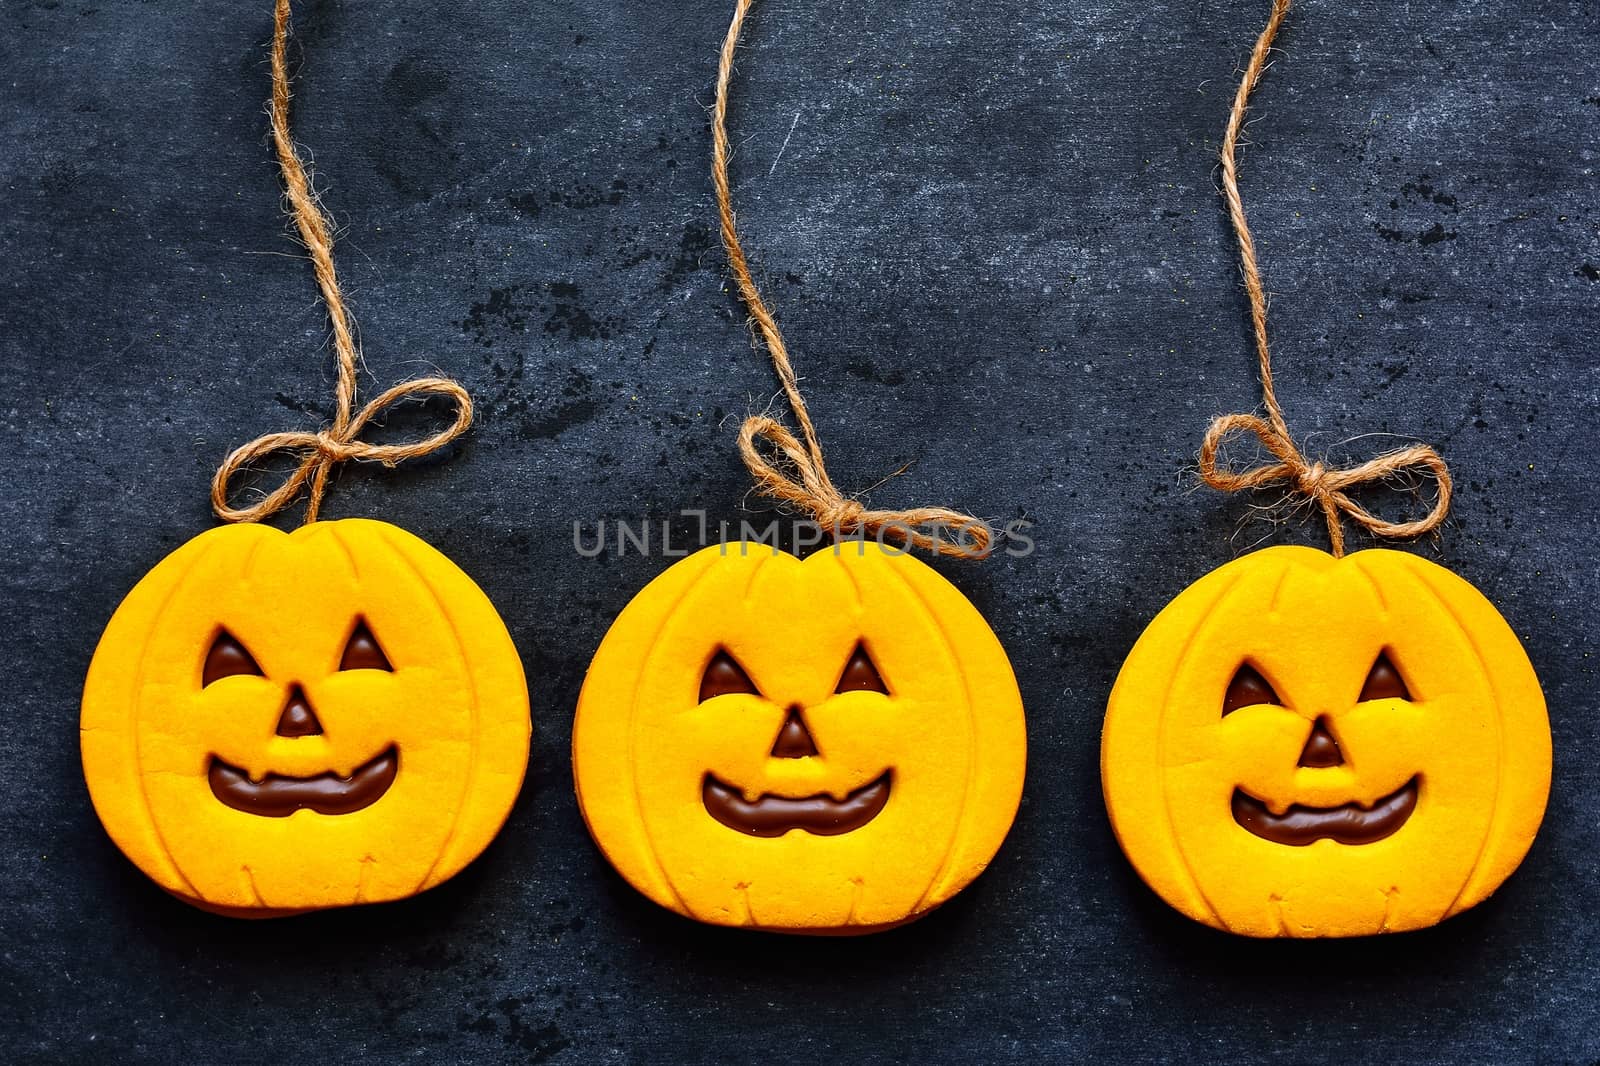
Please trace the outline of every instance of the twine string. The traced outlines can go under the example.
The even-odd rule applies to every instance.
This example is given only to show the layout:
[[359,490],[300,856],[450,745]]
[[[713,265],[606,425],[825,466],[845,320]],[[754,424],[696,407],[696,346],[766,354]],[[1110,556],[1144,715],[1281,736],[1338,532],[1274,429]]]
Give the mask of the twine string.
[[[333,232],[294,144],[289,124],[290,88],[287,54],[292,0],[275,0],[274,34],[271,51],[272,88],[270,122],[273,143],[283,177],[289,209],[309,257],[330,319],[337,372],[333,422],[316,432],[297,431],[269,433],[239,447],[227,456],[213,478],[211,497],[214,510],[224,521],[261,521],[289,505],[309,486],[305,523],[317,520],[332,469],[343,460],[370,461],[389,466],[435,452],[464,433],[473,421],[472,398],[458,382],[442,377],[421,377],[394,385],[359,409],[355,409],[359,352],[333,261]],[[360,441],[360,433],[396,402],[431,397],[443,397],[456,411],[451,425],[419,441],[382,445]],[[298,464],[279,487],[248,506],[236,507],[229,504],[230,482],[248,468],[279,452],[298,456]]]
[[[1221,162],[1223,194],[1237,239],[1242,274],[1248,297],[1266,418],[1247,414],[1228,414],[1212,420],[1203,439],[1199,460],[1199,475],[1208,486],[1230,492],[1281,484],[1317,503],[1326,522],[1333,556],[1344,555],[1343,519],[1347,518],[1375,536],[1396,539],[1413,537],[1432,531],[1442,523],[1449,509],[1453,485],[1445,460],[1430,446],[1419,443],[1388,452],[1351,468],[1331,468],[1320,461],[1308,461],[1293,441],[1276,394],[1267,329],[1267,297],[1261,278],[1257,254],[1238,187],[1236,153],[1250,95],[1263,74],[1271,46],[1291,6],[1291,0],[1274,0],[1271,16],[1256,43],[1233,102],[1222,145]],[[1390,481],[1411,472],[1431,477],[1436,486],[1434,506],[1422,518],[1405,522],[1388,522],[1356,503],[1345,491],[1364,484]],[[1219,454],[1228,438],[1237,433],[1252,434],[1276,461],[1242,471],[1233,470],[1220,463]]]
[[982,557],[990,551],[991,533],[985,521],[943,506],[879,511],[841,493],[829,477],[820,444],[777,321],[755,282],[738,235],[728,172],[730,148],[727,126],[728,95],[735,55],[744,20],[753,0],[738,0],[721,51],[712,122],[712,172],[720,220],[721,238],[740,293],[754,327],[765,344],[799,429],[799,437],[779,420],[760,414],[745,419],[738,438],[741,457],[761,493],[809,513],[820,526],[840,536],[855,533],[892,539],[914,547],[960,557]]

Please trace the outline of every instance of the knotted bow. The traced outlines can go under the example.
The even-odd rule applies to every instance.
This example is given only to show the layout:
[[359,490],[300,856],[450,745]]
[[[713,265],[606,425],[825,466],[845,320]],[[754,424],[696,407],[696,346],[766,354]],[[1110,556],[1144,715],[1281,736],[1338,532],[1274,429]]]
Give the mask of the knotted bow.
[[[1253,415],[1233,414],[1216,418],[1207,429],[1199,457],[1199,476],[1211,487],[1228,492],[1257,488],[1280,482],[1317,502],[1327,523],[1333,556],[1340,557],[1345,549],[1340,516],[1346,516],[1371,533],[1384,538],[1409,538],[1436,529],[1448,512],[1452,491],[1451,478],[1443,458],[1431,447],[1419,443],[1392,451],[1353,467],[1329,469],[1320,462],[1307,462],[1288,436],[1266,420]],[[1408,522],[1392,522],[1380,518],[1354,501],[1344,490],[1367,483],[1379,482],[1407,471],[1423,471],[1432,475],[1438,487],[1433,507],[1424,518]],[[1251,433],[1279,461],[1238,472],[1219,465],[1218,455],[1228,436],[1238,431]]]
[[[830,480],[813,436],[804,445],[785,425],[768,416],[751,416],[742,423],[739,444],[742,460],[764,494],[808,511],[820,527],[839,537],[857,533],[958,557],[982,558],[990,552],[992,536],[987,522],[948,508],[926,507],[897,510],[874,510],[840,493]],[[767,458],[758,444],[763,440],[775,446],[787,463],[782,467]],[[809,429],[809,418],[802,419],[803,426]]]
[[[1253,331],[1267,417],[1235,413],[1213,419],[1204,437],[1199,458],[1199,474],[1208,486],[1229,492],[1280,483],[1316,501],[1326,519],[1333,556],[1342,556],[1344,545],[1340,516],[1347,516],[1377,537],[1412,538],[1435,529],[1446,517],[1452,496],[1452,481],[1445,461],[1433,448],[1420,443],[1392,451],[1349,469],[1330,469],[1320,462],[1308,462],[1293,442],[1275,392],[1266,324],[1267,303],[1254,244],[1237,184],[1236,149],[1251,92],[1261,76],[1272,43],[1290,7],[1290,0],[1275,0],[1271,17],[1255,46],[1233,104],[1222,147],[1223,192],[1239,245],[1241,268],[1250,302]],[[1344,490],[1366,483],[1379,482],[1409,471],[1429,473],[1438,485],[1434,506],[1423,518],[1408,522],[1386,522],[1355,502]],[[1236,432],[1249,432],[1279,461],[1238,472],[1218,466],[1218,454],[1228,436]]]
[[[727,101],[735,50],[751,0],[738,0],[722,50],[713,113],[713,176],[720,219],[721,235],[730,265],[753,324],[766,345],[800,430],[800,438],[779,421],[765,415],[751,416],[743,422],[738,441],[743,462],[764,494],[810,513],[819,526],[837,536],[859,533],[956,557],[981,558],[990,552],[992,536],[986,522],[961,512],[939,507],[876,511],[839,492],[828,475],[816,433],[776,321],[754,281],[737,233],[728,174],[729,142],[726,125]],[[775,463],[759,447],[763,441],[775,447],[783,459]]]
[[[291,431],[266,434],[237,448],[224,461],[212,479],[212,505],[218,515],[228,522],[257,522],[288,506],[310,481],[306,523],[316,521],[332,467],[345,460],[374,461],[391,468],[401,461],[429,454],[457,438],[469,428],[474,414],[470,395],[459,383],[445,378],[419,378],[392,386],[351,417],[345,405],[332,425],[318,432]],[[414,443],[374,444],[359,440],[360,433],[387,408],[404,399],[431,396],[446,396],[455,408],[455,418],[449,427]],[[230,480],[251,465],[277,452],[297,453],[300,461],[288,478],[276,489],[248,507],[232,507],[228,501]]]
[[[373,461],[392,467],[402,460],[428,455],[463,434],[472,422],[473,407],[469,393],[455,381],[436,377],[414,379],[393,386],[355,412],[358,352],[333,263],[333,236],[293,142],[288,120],[290,89],[286,52],[290,20],[290,0],[276,0],[271,60],[273,88],[270,110],[271,130],[293,219],[309,256],[330,317],[337,368],[336,411],[332,424],[318,432],[292,431],[267,434],[234,450],[223,462],[213,478],[211,497],[214,511],[227,522],[260,521],[287,506],[310,483],[306,522],[316,521],[332,468],[344,460]],[[382,445],[360,441],[360,433],[386,409],[400,400],[431,395],[449,399],[457,411],[451,426],[418,442]],[[250,506],[234,508],[228,501],[231,479],[247,467],[278,451],[299,454],[300,462],[281,486]]]

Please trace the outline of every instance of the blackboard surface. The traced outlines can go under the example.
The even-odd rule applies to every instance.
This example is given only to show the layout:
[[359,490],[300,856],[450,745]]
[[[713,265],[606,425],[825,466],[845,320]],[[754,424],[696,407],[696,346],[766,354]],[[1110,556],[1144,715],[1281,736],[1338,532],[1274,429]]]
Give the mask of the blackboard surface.
[[1545,825],[1526,863],[1492,901],[1433,931],[1365,942],[1255,944],[1208,932],[1167,909],[1132,874],[1108,829],[1097,776],[1098,725],[1114,672],[1144,623],[1188,582],[1259,543],[1324,541],[1304,512],[1275,528],[1251,504],[1196,487],[1192,457],[1208,417],[1258,403],[1233,244],[1215,192],[1215,151],[1235,79],[1266,2],[764,0],[751,19],[733,103],[736,196],[757,268],[784,320],[838,482],[860,489],[911,463],[871,495],[882,506],[945,503],[1034,523],[1031,556],[937,565],[980,606],[1010,650],[1029,711],[1030,773],[1019,821],[991,870],[946,909],[911,927],[863,939],[787,939],[702,928],[671,917],[622,884],[591,845],[573,799],[567,755],[575,692],[606,625],[665,560],[573,551],[573,522],[761,512],[733,446],[739,418],[770,403],[776,383],[750,344],[712,227],[707,109],[728,3],[305,2],[298,12],[296,133],[316,162],[375,388],[436,367],[479,398],[479,423],[450,456],[398,471],[343,469],[328,514],[381,516],[423,535],[471,572],[501,609],[525,658],[536,705],[532,771],[514,814],[490,852],[453,883],[405,904],[253,924],[212,917],[166,898],[116,852],[94,818],[78,767],[77,697],[98,634],[123,593],[164,554],[209,525],[208,479],[226,450],[269,429],[316,427],[331,409],[326,320],[284,221],[264,128],[270,3],[19,0],[0,13],[0,346],[7,374],[0,455],[6,728],[0,734],[0,1023],[7,1062],[932,1062],[941,1061],[1593,1062],[1600,1057],[1600,847],[1593,454],[1600,410],[1600,9],[1585,0],[1419,4],[1303,2],[1260,93],[1242,179],[1262,247],[1287,417],[1313,453],[1357,461],[1406,436],[1439,446],[1461,490],[1442,534],[1413,546],[1482,587],[1527,643],[1551,706],[1556,776]]

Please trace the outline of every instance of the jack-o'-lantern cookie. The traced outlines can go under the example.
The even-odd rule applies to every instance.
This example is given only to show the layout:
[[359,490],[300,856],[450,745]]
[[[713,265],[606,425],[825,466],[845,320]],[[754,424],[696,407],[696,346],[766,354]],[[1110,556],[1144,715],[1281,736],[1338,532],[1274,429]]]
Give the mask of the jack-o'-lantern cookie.
[[1026,742],[1020,694],[1003,648],[974,606],[937,572],[904,552],[911,546],[967,559],[988,555],[992,533],[983,521],[946,507],[875,510],[835,488],[776,319],[761,297],[738,237],[730,199],[726,113],[733,54],[751,0],[737,0],[723,47],[711,128],[721,234],[736,282],[771,357],[800,432],[763,413],[746,418],[739,433],[740,453],[759,490],[807,513],[838,542],[801,560],[764,543],[738,542],[704,548],[660,574],[623,609],[597,651],[580,694],[573,739],[574,778],[583,814],[600,849],[634,887],[664,907],[706,923],[792,933],[841,934],[887,929],[926,914],[971,883],[996,853],[1020,805]]
[[1026,744],[1020,696],[1005,651],[980,615],[950,583],[921,561],[870,542],[847,542],[800,559],[761,544],[707,547],[673,566],[640,592],[615,621],[594,658],[580,695],[573,740],[574,775],[584,817],[604,854],[633,886],[664,907],[704,922],[789,932],[854,933],[900,924],[924,914],[957,893],[984,869],[1004,838],[1019,805]]
[[1485,899],[1517,867],[1541,822],[1549,786],[1552,750],[1544,700],[1531,664],[1509,625],[1476,589],[1446,569],[1409,553],[1374,548],[1339,559],[1311,548],[1274,546],[1220,567],[1184,591],[1158,615],[1133,648],[1111,693],[1104,728],[1101,781],[1116,836],[1141,877],[1167,902],[1198,921],[1251,936],[1349,936],[1428,927]]
[[[1214,418],[1199,449],[1199,477],[1214,489],[1234,491],[1280,485],[1314,503],[1327,525],[1331,554],[1304,547],[1270,547],[1223,565],[1190,586],[1157,615],[1130,652],[1109,699],[1102,742],[1102,785],[1114,833],[1137,871],[1166,902],[1196,920],[1233,933],[1262,937],[1342,937],[1412,930],[1432,925],[1485,900],[1521,864],[1540,825],[1550,787],[1551,737],[1543,696],[1530,660],[1505,619],[1473,585],[1443,567],[1408,553],[1376,548],[1344,557],[1344,520],[1380,538],[1412,538],[1439,528],[1449,511],[1453,484],[1444,458],[1426,444],[1412,443],[1345,469],[1305,458],[1289,430],[1275,388],[1267,328],[1267,298],[1237,182],[1236,152],[1248,101],[1291,4],[1276,0],[1236,92],[1221,146],[1222,189],[1239,243],[1265,411]],[[1427,515],[1411,521],[1387,521],[1358,502],[1352,491],[1393,478],[1433,482],[1437,491]],[[1240,471],[1222,458],[1231,440],[1251,437],[1269,461]]]
[[107,625],[91,664],[83,696],[81,756],[94,807],[114,841],[141,870],[174,895],[209,909],[256,916],[403,898],[445,881],[480,853],[502,825],[520,788],[528,756],[529,708],[522,666],[506,628],[483,593],[457,566],[421,540],[386,522],[352,519],[309,524],[288,534],[260,524],[227,525],[198,535],[155,567],[128,595]]
[[[271,432],[234,449],[214,475],[210,502],[227,525],[197,535],[150,570],[116,609],[93,655],[81,703],[82,765],[94,808],[115,844],[161,888],[198,907],[239,917],[266,917],[408,897],[454,876],[487,846],[509,813],[526,769],[531,722],[523,669],[506,627],[482,591],[443,554],[392,524],[370,520],[316,521],[334,468],[345,460],[395,465],[434,452],[460,437],[472,423],[472,400],[461,384],[444,377],[415,378],[394,385],[357,407],[359,353],[334,266],[332,234],[288,128],[290,0],[275,0],[269,121],[288,204],[330,316],[336,381],[333,415],[320,429]],[[455,409],[449,426],[419,441],[368,443],[360,435],[391,406],[408,399],[434,399]],[[296,460],[283,483],[238,506],[230,499],[233,480],[271,456]],[[290,534],[258,523],[306,496],[306,524]]]

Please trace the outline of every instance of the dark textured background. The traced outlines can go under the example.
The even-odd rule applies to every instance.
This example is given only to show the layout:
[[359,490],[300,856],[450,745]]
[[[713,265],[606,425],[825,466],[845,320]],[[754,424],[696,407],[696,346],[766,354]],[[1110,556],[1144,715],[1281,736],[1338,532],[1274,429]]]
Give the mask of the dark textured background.
[[397,473],[344,470],[328,513],[385,517],[428,538],[473,574],[499,606],[527,660],[537,719],[531,776],[507,828],[482,860],[451,884],[406,904],[265,923],[227,922],[169,900],[126,863],[95,822],[77,765],[77,696],[97,635],[122,594],[166,552],[209,524],[207,480],[225,450],[265,430],[315,427],[330,409],[325,317],[284,222],[264,125],[269,2],[6,1],[0,21],[0,314],[4,731],[0,735],[0,1016],[7,1060],[382,1062],[405,1056],[514,1062],[969,1061],[1020,1058],[1501,1062],[1600,1058],[1596,612],[1594,448],[1600,410],[1600,8],[1590,0],[1404,4],[1306,0],[1262,91],[1243,178],[1273,292],[1279,374],[1290,421],[1317,451],[1362,459],[1402,433],[1441,447],[1462,491],[1443,534],[1415,547],[1478,583],[1525,638],[1552,705],[1556,780],[1544,829],[1522,869],[1489,904],[1434,931],[1371,942],[1260,945],[1213,934],[1168,911],[1132,875],[1106,825],[1096,770],[1099,716],[1116,668],[1143,624],[1185,584],[1264,538],[1322,543],[1313,521],[1276,529],[1186,474],[1207,417],[1257,403],[1233,245],[1214,190],[1214,155],[1236,72],[1268,5],[1210,0],[770,0],[751,22],[734,102],[737,196],[759,270],[784,318],[839,483],[865,487],[908,460],[910,472],[874,492],[881,505],[939,502],[1037,522],[1033,557],[941,566],[983,609],[1012,653],[1029,711],[1031,769],[1020,819],[990,873],[934,917],[859,941],[784,939],[694,927],[625,887],[592,848],[574,804],[567,761],[571,707],[588,657],[612,617],[663,561],[574,555],[572,521],[701,508],[737,520],[748,483],[732,444],[739,415],[768,404],[775,381],[750,346],[711,226],[707,115],[723,2],[306,2],[299,13],[297,134],[318,163],[375,386],[437,366],[480,398],[479,424],[452,456]]

